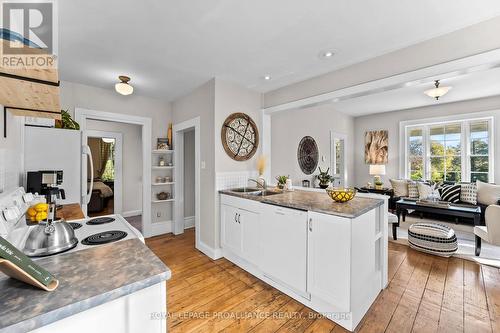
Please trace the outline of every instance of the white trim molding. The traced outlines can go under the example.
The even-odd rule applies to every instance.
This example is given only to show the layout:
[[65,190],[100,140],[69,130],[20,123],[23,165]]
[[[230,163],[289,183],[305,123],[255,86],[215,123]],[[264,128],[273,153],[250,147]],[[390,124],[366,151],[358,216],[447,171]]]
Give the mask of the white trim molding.
[[184,232],[185,225],[184,206],[184,182],[183,167],[184,157],[183,159],[184,147],[183,136],[184,132],[194,129],[195,133],[195,224],[195,247],[201,251],[208,255],[205,251],[201,250],[202,245],[200,231],[200,216],[201,212],[200,193],[201,174],[200,170],[201,156],[201,123],[200,116],[177,124],[174,124],[173,128],[174,144],[175,142],[174,156],[176,163],[176,167],[174,172],[176,200],[174,204],[174,217],[173,230],[174,234],[180,234]]
[[206,255],[213,260],[216,260],[222,258],[222,249],[220,248],[215,249],[210,247],[203,242],[199,241],[201,242],[196,246],[197,249]]
[[142,210],[133,210],[129,211],[126,211],[121,214],[124,217],[129,217],[138,216],[142,215]]

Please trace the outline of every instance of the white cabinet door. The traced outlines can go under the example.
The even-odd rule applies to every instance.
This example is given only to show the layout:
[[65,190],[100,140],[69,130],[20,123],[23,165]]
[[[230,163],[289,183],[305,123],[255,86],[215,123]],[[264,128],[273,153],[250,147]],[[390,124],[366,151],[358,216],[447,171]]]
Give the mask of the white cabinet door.
[[[342,310],[347,312],[350,311],[350,285],[351,267],[350,263],[351,257],[351,220],[346,218],[311,212],[309,212],[308,241],[308,290],[312,295],[320,298],[329,303],[337,306]],[[352,244],[352,246],[365,246],[362,244]]]
[[241,255],[242,245],[241,226],[240,222],[241,220],[238,209],[234,207],[226,205],[221,205],[222,208],[221,213],[221,220],[223,221],[222,236],[223,246],[227,247],[236,254]]
[[307,212],[268,205],[264,205],[261,228],[262,250],[261,267],[265,275],[269,278],[292,289],[301,296],[308,297],[306,285],[307,271],[306,257],[307,249]]
[[244,259],[257,266],[260,264],[261,241],[260,234],[260,214],[240,209],[238,212],[239,214],[239,220],[241,224],[242,236],[242,256]]

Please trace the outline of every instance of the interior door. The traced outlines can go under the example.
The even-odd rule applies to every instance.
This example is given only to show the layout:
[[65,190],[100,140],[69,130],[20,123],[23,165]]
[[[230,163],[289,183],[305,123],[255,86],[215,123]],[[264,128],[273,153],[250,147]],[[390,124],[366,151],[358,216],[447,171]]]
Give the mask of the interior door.
[[[82,131],[81,158],[81,168],[82,172],[81,175],[81,204],[84,215],[87,216],[87,206],[90,201],[91,196],[93,188],[93,178],[94,180],[92,154],[90,148],[87,143],[88,141],[88,134],[86,131]],[[90,169],[88,166],[90,163]]]

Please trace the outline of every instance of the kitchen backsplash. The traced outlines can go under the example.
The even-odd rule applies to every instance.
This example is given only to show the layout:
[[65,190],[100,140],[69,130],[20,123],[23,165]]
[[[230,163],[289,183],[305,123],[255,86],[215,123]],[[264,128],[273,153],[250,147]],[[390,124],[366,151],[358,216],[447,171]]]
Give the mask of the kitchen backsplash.
[[248,179],[255,179],[259,176],[257,171],[239,171],[237,172],[224,172],[216,173],[216,189],[217,191],[231,188],[242,187],[248,186]]

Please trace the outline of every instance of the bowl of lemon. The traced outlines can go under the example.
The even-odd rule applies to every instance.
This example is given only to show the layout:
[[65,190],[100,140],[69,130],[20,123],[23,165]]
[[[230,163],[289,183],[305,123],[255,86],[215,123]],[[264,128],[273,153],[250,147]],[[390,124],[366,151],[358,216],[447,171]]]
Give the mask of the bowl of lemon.
[[346,188],[336,187],[334,188],[330,187],[326,189],[327,194],[335,201],[340,203],[344,203],[349,201],[353,199],[354,198],[356,194],[356,190],[353,188]]
[[47,219],[48,215],[49,205],[45,203],[39,203],[35,205],[30,207],[27,212],[27,216],[30,221],[39,223],[40,222]]

